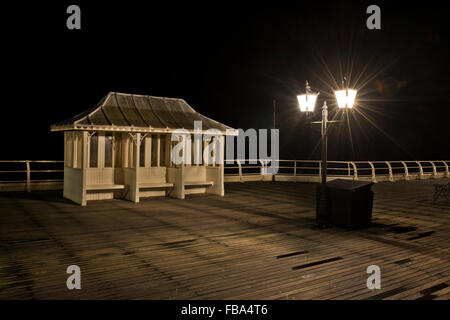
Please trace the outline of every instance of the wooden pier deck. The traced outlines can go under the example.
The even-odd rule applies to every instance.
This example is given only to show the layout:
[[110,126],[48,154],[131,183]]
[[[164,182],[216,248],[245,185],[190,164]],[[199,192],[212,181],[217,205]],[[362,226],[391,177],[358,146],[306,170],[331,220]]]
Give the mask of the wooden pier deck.
[[[62,191],[49,191],[0,193],[0,299],[448,299],[450,295],[450,206],[442,202],[432,204],[433,183],[448,183],[446,179],[378,183],[373,188],[375,195],[372,227],[364,230],[348,231],[336,228],[321,230],[314,227],[314,184],[282,182],[251,182],[226,184],[226,196],[193,195],[184,200],[166,198],[144,199],[138,204],[120,200],[90,202],[87,207],[81,207],[62,198]],[[81,269],[81,290],[67,290],[66,285],[66,267],[77,264]],[[372,291],[366,288],[366,267],[377,264],[381,269],[381,289]]]

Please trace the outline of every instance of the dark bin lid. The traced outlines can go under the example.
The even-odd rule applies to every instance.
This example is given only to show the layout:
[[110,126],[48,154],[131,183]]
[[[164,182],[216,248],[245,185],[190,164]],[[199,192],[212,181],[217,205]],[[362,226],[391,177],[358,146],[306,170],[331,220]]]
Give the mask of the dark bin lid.
[[372,185],[375,183],[368,181],[358,181],[343,179],[336,179],[331,181],[327,182],[327,186],[334,189],[353,190],[363,187]]

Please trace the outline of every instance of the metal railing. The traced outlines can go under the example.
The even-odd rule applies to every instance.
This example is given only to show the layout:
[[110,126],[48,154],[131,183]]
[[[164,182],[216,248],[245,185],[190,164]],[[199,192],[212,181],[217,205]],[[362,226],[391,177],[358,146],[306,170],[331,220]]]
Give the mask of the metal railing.
[[[430,160],[424,161],[327,161],[327,177],[329,180],[337,178],[341,178],[355,180],[368,180],[374,182],[389,181],[394,182],[400,180],[421,179],[450,177],[449,168],[450,164],[450,160]],[[276,160],[273,165],[271,160],[258,159],[249,164],[249,160],[237,159],[225,164],[225,182],[238,181],[242,182],[249,181],[268,181],[272,180],[279,181],[321,182],[321,161],[317,160]],[[273,178],[268,169],[271,166],[279,170]]]
[[[62,188],[63,179],[62,174],[64,171],[63,165],[65,161],[53,160],[0,160],[0,191],[10,191],[25,190],[29,192],[32,190],[32,187],[39,189],[55,189]],[[61,177],[57,177],[59,173]]]
[[[343,178],[353,180],[366,180],[374,182],[422,179],[450,177],[449,169],[450,165],[450,160],[429,160],[425,161],[327,161],[327,179]],[[321,160],[280,160],[274,161],[262,159],[236,159],[226,162],[224,167],[225,177],[225,182],[270,181],[321,182]],[[36,189],[62,189],[63,183],[64,162],[57,160],[0,160],[0,191],[10,191],[25,190],[29,192]],[[279,171],[273,176],[269,170],[271,166]]]

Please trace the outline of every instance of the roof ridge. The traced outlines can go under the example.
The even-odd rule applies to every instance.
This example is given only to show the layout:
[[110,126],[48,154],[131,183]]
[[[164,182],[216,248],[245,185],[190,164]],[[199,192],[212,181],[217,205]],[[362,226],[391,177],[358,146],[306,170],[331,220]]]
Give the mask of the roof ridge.
[[176,100],[180,100],[185,101],[184,99],[180,98],[169,97],[159,96],[150,95],[146,94],[141,94],[127,93],[114,91],[108,93],[111,94],[129,96],[147,97],[163,99]]

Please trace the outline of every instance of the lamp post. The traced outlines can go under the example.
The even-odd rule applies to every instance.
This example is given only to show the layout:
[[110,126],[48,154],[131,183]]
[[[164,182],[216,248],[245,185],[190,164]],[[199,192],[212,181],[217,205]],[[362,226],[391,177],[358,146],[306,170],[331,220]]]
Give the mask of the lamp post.
[[[331,225],[328,203],[328,197],[326,184],[327,182],[327,124],[330,122],[337,122],[328,120],[328,109],[325,99],[322,108],[322,120],[314,123],[321,123],[321,143],[322,149],[321,172],[321,178],[320,197],[317,201],[316,206],[316,221],[320,228],[321,227],[326,226],[327,227]],[[297,96],[299,105],[301,111],[309,113],[314,111],[315,106],[319,93],[313,92],[309,86],[308,81],[306,81],[305,94]],[[342,90],[338,90],[334,92],[337,100],[339,109],[352,108],[355,101],[357,91],[353,89],[345,88]]]

